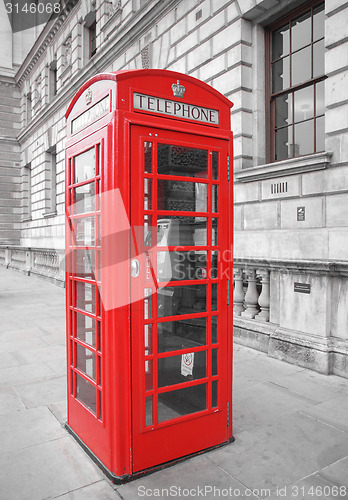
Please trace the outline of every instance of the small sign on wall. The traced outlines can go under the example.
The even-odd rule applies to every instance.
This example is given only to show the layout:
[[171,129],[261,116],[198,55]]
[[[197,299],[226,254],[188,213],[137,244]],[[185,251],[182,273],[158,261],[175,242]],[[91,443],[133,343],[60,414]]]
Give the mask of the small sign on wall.
[[301,293],[311,294],[310,293],[310,284],[304,283],[294,282],[294,292]]
[[301,207],[297,207],[297,221],[305,221],[305,207],[303,206]]

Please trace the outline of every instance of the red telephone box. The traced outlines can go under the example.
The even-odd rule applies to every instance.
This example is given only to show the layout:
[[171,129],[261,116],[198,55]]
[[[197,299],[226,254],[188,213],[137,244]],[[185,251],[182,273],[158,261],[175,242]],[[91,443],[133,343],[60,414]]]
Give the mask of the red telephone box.
[[232,266],[232,178],[229,173],[229,165],[232,161],[232,134],[230,128],[230,101],[206,84],[186,75],[164,70],[132,70],[97,75],[84,84],[74,97],[66,113],[68,132],[66,151],[66,280],[68,379],[68,429],[112,480],[123,481],[172,461],[232,441],[232,302],[229,298]]

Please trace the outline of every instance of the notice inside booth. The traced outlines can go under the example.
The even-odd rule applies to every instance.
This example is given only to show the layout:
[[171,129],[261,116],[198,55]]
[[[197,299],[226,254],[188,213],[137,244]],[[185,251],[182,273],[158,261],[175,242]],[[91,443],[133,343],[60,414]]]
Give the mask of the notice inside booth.
[[97,75],[84,84],[74,97],[67,111],[66,184],[66,293],[68,381],[68,429],[110,478],[115,482],[124,481],[177,460],[232,441],[232,236],[233,223],[232,184],[232,136],[230,124],[231,102],[207,84],[186,75],[164,70],[131,70]]

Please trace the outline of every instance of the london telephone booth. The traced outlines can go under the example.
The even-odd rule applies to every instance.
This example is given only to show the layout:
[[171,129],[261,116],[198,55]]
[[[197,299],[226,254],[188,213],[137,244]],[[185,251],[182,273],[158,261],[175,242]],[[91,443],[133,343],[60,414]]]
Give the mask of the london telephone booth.
[[230,101],[206,84],[186,75],[164,70],[131,70],[97,75],[83,85],[73,99],[66,114],[68,131],[66,153],[66,273],[68,384],[68,429],[110,478],[116,482],[124,481],[177,460],[232,441],[232,308],[230,279],[232,275],[232,176],[228,173],[232,160],[232,135],[230,127]]

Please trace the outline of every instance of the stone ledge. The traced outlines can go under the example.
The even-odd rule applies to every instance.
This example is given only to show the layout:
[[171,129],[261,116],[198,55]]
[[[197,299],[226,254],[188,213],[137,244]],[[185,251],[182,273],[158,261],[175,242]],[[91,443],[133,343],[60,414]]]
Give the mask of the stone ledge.
[[246,268],[251,267],[264,268],[285,273],[293,272],[297,274],[304,273],[318,275],[341,276],[348,277],[348,261],[344,261],[304,260],[299,261],[297,260],[287,260],[265,259],[242,259],[234,258],[234,263],[235,267]]
[[254,181],[303,173],[326,169],[331,159],[333,152],[325,152],[323,153],[318,153],[301,157],[288,159],[259,166],[247,168],[235,173],[235,180],[242,183],[250,182]]

